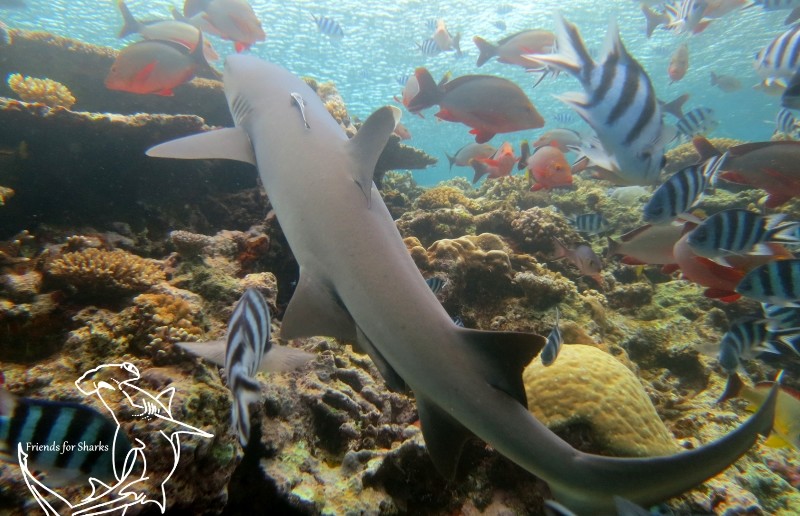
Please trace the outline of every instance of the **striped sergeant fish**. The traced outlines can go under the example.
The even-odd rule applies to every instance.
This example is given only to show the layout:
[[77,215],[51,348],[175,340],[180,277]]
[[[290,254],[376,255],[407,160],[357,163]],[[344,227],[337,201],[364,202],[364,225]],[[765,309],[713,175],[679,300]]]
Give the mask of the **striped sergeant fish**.
[[800,307],[775,305],[768,303],[762,303],[762,308],[764,316],[767,320],[768,327],[773,330],[780,329],[800,328]]
[[764,10],[768,11],[785,10],[791,10],[791,12],[784,21],[784,24],[789,25],[800,19],[800,0],[753,0],[753,4],[762,6]]
[[680,136],[686,140],[690,139],[694,136],[700,134],[704,135],[711,132],[718,127],[719,121],[715,118],[714,109],[703,107],[699,107],[689,111],[677,122],[676,127]]
[[328,17],[323,16],[317,17],[312,14],[312,19],[316,24],[319,32],[335,40],[341,40],[344,36],[344,32],[340,24],[336,21]]
[[607,219],[605,219],[601,213],[588,213],[576,216],[574,219],[569,219],[572,224],[576,227],[577,231],[591,235],[597,235],[605,232],[610,229],[610,225]]
[[720,349],[718,359],[721,366],[729,375],[736,374],[743,359],[752,358],[762,353],[780,354],[775,336],[769,331],[766,321],[759,319],[747,319],[733,323],[720,342]]
[[736,292],[760,302],[783,306],[792,306],[800,304],[800,259],[788,259],[784,260],[772,261],[751,270],[744,276],[736,287]]
[[798,131],[799,129],[797,120],[789,109],[783,108],[778,111],[775,121],[776,127],[775,133],[783,133],[795,139],[798,135]]
[[797,236],[790,233],[800,228],[800,222],[783,221],[785,214],[777,214],[766,216],[743,209],[729,209],[711,215],[692,231],[687,240],[688,245],[697,255],[713,259],[732,254],[772,255],[774,252],[766,242],[793,243],[800,241]]
[[554,363],[560,351],[563,344],[563,338],[559,326],[559,320],[560,320],[558,307],[555,307],[555,323],[553,328],[548,336],[546,343],[540,354],[543,366],[549,366]]
[[[123,471],[125,459],[132,448],[129,439],[116,423],[89,406],[76,403],[52,401],[18,397],[0,388],[0,458],[16,463],[19,444],[28,456],[28,463],[31,470],[40,470],[46,473],[49,485],[84,482],[94,478],[108,484],[117,479],[116,471]],[[72,445],[68,449],[65,444]]]
[[525,55],[526,57],[572,74],[582,83],[585,94],[575,92],[562,95],[558,98],[566,103],[594,129],[601,143],[601,148],[583,149],[593,154],[588,156],[597,165],[613,172],[625,184],[647,185],[657,182],[664,160],[664,145],[675,136],[663,123],[661,109],[649,77],[636,60],[628,53],[619,37],[618,27],[612,19],[604,45],[602,62],[596,64],[589,54],[576,26],[557,14],[556,19],[556,38],[558,53]]
[[755,62],[756,71],[764,80],[765,86],[770,86],[776,83],[783,85],[793,76],[800,66],[800,24],[795,26],[778,36],[756,55]]
[[280,372],[296,369],[312,359],[315,355],[293,348],[272,345],[270,341],[270,326],[271,318],[268,305],[259,291],[250,287],[245,292],[234,309],[229,321],[226,341],[220,340],[207,343],[179,343],[180,346],[188,351],[225,368],[228,386],[232,393],[234,400],[232,404],[232,425],[236,432],[242,446],[246,446],[250,435],[250,419],[249,404],[259,401],[261,391],[259,382],[255,378],[257,371],[272,372]]
[[425,280],[431,290],[434,294],[438,294],[443,288],[447,281],[446,279],[441,277],[436,276]]
[[689,210],[697,204],[702,197],[704,190],[715,183],[715,177],[728,155],[727,152],[721,156],[715,156],[702,163],[688,166],[669,177],[666,182],[657,188],[650,199],[643,207],[643,221],[652,224],[662,224],[670,222],[679,216],[683,218],[695,218],[687,214]]
[[676,9],[675,5],[668,4],[664,7],[669,13],[670,23],[666,24],[666,28],[674,31],[679,34],[690,32],[698,33],[704,29],[706,24],[701,23],[704,14],[709,5],[707,0],[682,0]]
[[443,52],[442,50],[436,41],[432,38],[428,38],[421,43],[416,43],[421,53],[426,56],[435,56]]

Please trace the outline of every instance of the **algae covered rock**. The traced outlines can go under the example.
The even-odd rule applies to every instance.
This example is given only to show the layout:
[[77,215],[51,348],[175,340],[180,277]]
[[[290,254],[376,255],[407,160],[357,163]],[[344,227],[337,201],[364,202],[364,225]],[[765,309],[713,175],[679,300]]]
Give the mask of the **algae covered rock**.
[[563,345],[557,360],[550,366],[544,367],[538,357],[524,370],[523,377],[530,411],[541,421],[555,431],[563,431],[568,434],[571,426],[588,427],[588,436],[593,446],[606,453],[621,456],[657,456],[675,453],[679,448],[658,415],[638,378],[620,362],[610,355],[594,347],[580,344]]

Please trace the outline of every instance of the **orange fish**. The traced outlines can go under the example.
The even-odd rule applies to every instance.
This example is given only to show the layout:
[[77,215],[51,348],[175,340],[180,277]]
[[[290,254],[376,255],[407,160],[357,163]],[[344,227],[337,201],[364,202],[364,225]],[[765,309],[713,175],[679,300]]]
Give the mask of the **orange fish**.
[[436,22],[436,27],[432,37],[433,40],[437,45],[441,51],[449,51],[454,50],[459,58],[462,54],[459,44],[461,35],[460,31],[453,38],[447,29],[444,20],[438,19]]
[[672,55],[668,68],[668,75],[673,83],[681,80],[685,75],[689,66],[689,56],[688,45],[684,43],[679,46]]
[[486,75],[466,75],[437,85],[426,68],[418,68],[415,73],[419,86],[419,92],[406,107],[412,113],[418,113],[422,110],[437,104],[440,108],[435,116],[446,121],[459,122],[471,127],[477,143],[486,143],[496,134],[539,128],[544,125],[544,120],[522,90],[514,83],[504,78]]
[[215,76],[219,75],[208,64],[203,55],[202,33],[199,41],[192,53],[183,45],[175,42],[159,40],[145,40],[134,43],[120,51],[105,80],[105,84],[108,89],[140,94],[153,94],[167,96],[173,95],[173,88],[191,80],[199,71],[209,72]]
[[412,136],[410,132],[404,124],[398,122],[395,127],[393,134],[397,135],[401,140],[409,140]]
[[241,52],[259,41],[264,41],[266,37],[261,24],[247,0],[185,0],[184,7],[184,14],[190,23],[201,29],[225,39],[233,41],[236,52]]
[[497,179],[503,177],[510,176],[514,165],[519,159],[513,154],[513,148],[509,142],[504,142],[498,150],[489,158],[475,158],[470,163],[475,171],[473,183],[475,183],[484,175],[488,174],[487,179]]
[[531,191],[537,191],[543,189],[548,189],[572,185],[573,181],[571,168],[565,157],[563,152],[556,146],[543,146],[537,150],[528,158],[527,163],[530,176],[537,182],[531,187]]

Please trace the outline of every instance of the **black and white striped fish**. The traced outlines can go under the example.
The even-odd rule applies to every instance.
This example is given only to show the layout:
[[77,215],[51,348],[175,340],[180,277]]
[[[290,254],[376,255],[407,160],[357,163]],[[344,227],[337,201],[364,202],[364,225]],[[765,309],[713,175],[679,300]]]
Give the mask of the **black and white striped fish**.
[[426,56],[435,56],[441,54],[442,50],[437,43],[433,38],[428,38],[421,42],[416,44],[422,54]]
[[227,337],[225,341],[220,340],[207,343],[179,343],[181,347],[218,365],[224,366],[228,385],[233,395],[232,412],[232,424],[237,433],[240,443],[245,447],[250,437],[250,419],[249,404],[259,401],[261,389],[255,376],[258,371],[277,372],[293,370],[303,365],[315,356],[295,348],[272,345],[270,341],[270,327],[271,319],[268,304],[258,290],[249,287],[245,292],[235,307],[228,324]]
[[718,127],[719,123],[715,116],[713,108],[700,107],[692,109],[688,112],[677,122],[676,126],[679,134],[682,138],[687,140],[698,134],[706,134],[711,132]]
[[800,328],[800,307],[792,306],[785,306],[775,305],[768,303],[762,303],[762,309],[769,328],[774,330],[781,329],[785,329]]
[[798,136],[799,129],[797,120],[789,109],[781,108],[777,113],[775,121],[776,126],[775,133],[782,133],[794,138]]
[[556,307],[555,323],[553,328],[548,336],[546,343],[540,354],[543,366],[549,366],[554,363],[560,351],[563,344],[563,338],[559,326],[559,320],[560,320],[558,307]]
[[399,76],[395,79],[398,85],[404,87],[412,76],[412,75],[408,74],[404,74]]
[[755,60],[755,67],[757,72],[764,80],[765,85],[770,86],[774,83],[785,84],[794,74],[800,66],[800,24],[795,26],[778,36],[757,54]]
[[613,172],[623,183],[645,185],[657,182],[664,160],[664,146],[674,138],[674,131],[664,126],[662,112],[650,79],[639,63],[628,53],[620,39],[617,24],[612,21],[609,27],[600,63],[596,63],[591,57],[576,26],[557,14],[556,19],[556,39],[557,53],[527,55],[531,59],[569,73],[579,79],[586,93],[573,92],[557,97],[567,104],[595,130],[602,147],[592,150],[589,159],[599,166]]
[[610,229],[610,225],[607,219],[600,213],[588,213],[586,214],[581,214],[570,220],[571,223],[576,227],[577,231],[591,235],[597,235],[605,232]]
[[723,337],[720,343],[720,349],[718,359],[721,366],[728,374],[735,374],[738,370],[743,359],[752,358],[762,353],[780,354],[775,337],[768,329],[766,321],[759,319],[745,319],[733,323]]
[[716,175],[727,157],[727,153],[721,156],[714,156],[703,163],[687,166],[671,176],[663,184],[658,187],[643,208],[643,221],[652,224],[660,224],[669,223],[677,217],[693,218],[687,214],[700,200],[705,189],[714,184]]
[[312,14],[312,19],[316,24],[319,32],[333,39],[338,40],[344,38],[344,32],[340,24],[334,19],[324,16],[318,17]]
[[785,214],[763,215],[743,209],[729,209],[711,215],[692,231],[686,241],[696,255],[713,259],[735,254],[773,255],[773,251],[767,244],[768,242],[787,243],[798,243],[797,236],[791,233],[800,227],[800,222],[783,221]]
[[666,28],[674,31],[679,34],[690,32],[698,32],[702,30],[701,21],[708,4],[708,0],[682,0],[676,7],[671,4],[667,4],[665,8],[669,13],[670,22],[666,26]]
[[569,125],[575,122],[575,118],[573,114],[569,112],[561,112],[554,115],[552,119],[560,124]]
[[800,304],[800,259],[789,259],[768,262],[751,270],[744,276],[735,289],[737,293],[763,303],[768,303],[781,306],[792,306]]
[[[40,470],[48,475],[47,480],[50,485],[85,482],[93,478],[108,484],[117,479],[117,472],[123,472],[127,455],[131,450],[131,443],[118,424],[93,408],[82,404],[16,397],[4,389],[0,389],[0,459],[16,463],[19,444],[28,457],[28,467],[32,470]],[[73,446],[68,450],[65,444]]]
[[434,277],[427,279],[426,282],[431,290],[434,294],[438,294],[443,288],[447,281],[445,278],[434,276]]

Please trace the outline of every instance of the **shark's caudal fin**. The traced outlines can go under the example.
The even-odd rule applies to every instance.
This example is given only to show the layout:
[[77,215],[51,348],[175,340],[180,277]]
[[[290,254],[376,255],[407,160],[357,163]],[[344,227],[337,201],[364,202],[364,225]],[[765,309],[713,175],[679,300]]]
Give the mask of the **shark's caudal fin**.
[[773,423],[778,393],[777,382],[770,391],[766,400],[759,410],[737,429],[720,439],[695,449],[668,456],[645,458],[612,458],[577,452],[574,461],[563,466],[570,471],[563,484],[548,482],[556,499],[578,514],[614,514],[613,494],[643,505],[648,505],[668,499],[696,486],[727,468],[754,445],[760,434],[768,435]]

